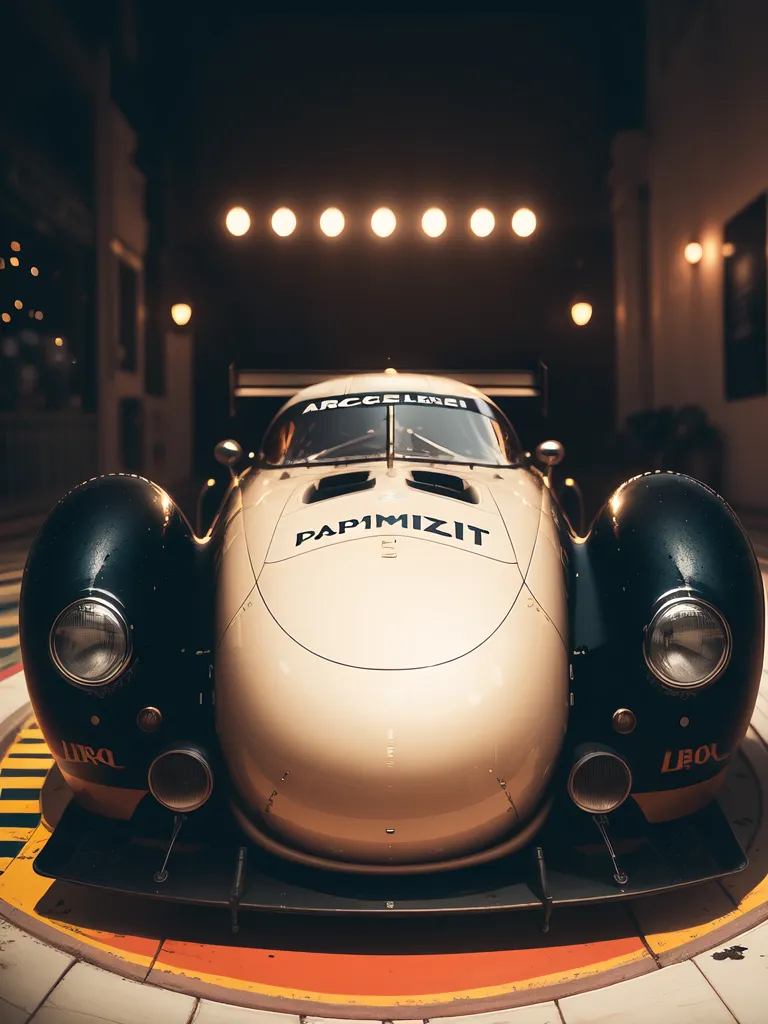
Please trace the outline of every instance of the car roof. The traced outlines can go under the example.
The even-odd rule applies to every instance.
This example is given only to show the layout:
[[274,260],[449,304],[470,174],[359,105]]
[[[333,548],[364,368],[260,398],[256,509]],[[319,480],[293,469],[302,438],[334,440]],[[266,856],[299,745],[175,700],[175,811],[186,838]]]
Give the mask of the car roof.
[[437,394],[449,396],[487,399],[483,393],[474,387],[452,378],[422,374],[390,372],[349,375],[330,379],[321,383],[313,385],[298,392],[283,406],[283,411],[298,403],[349,394],[412,392],[426,394]]

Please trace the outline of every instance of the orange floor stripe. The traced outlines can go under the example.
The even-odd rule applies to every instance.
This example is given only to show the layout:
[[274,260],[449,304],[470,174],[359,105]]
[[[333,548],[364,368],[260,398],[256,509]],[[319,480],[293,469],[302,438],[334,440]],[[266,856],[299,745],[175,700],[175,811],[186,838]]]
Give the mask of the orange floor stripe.
[[221,984],[327,1002],[373,1002],[382,1001],[443,1002],[466,996],[540,987],[555,978],[566,978],[650,958],[638,937],[533,949],[430,955],[378,955],[298,952],[289,950],[248,949],[169,941],[165,941],[155,964],[155,971],[169,971]]

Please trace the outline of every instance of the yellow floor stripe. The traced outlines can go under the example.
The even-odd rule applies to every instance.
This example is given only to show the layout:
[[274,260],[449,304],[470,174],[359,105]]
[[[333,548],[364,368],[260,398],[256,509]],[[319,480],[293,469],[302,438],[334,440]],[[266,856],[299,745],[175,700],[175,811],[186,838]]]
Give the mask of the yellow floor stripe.
[[[51,767],[54,759],[50,755],[44,758],[32,758],[27,756],[21,757],[9,757],[3,761],[3,768],[10,768],[16,770],[34,770],[47,769]],[[28,749],[22,748],[15,748],[11,753],[28,753]]]
[[[26,776],[12,777],[7,777],[0,774],[0,790],[15,789],[33,789],[40,790],[45,781],[45,777],[30,777]],[[47,768],[48,762],[42,762],[43,766]],[[8,762],[3,762],[4,767]]]
[[21,828],[7,827],[0,827],[0,843],[5,842],[19,842],[26,843],[34,831],[34,828],[26,827]]
[[39,799],[31,800],[10,800],[2,799],[0,802],[0,814],[36,814],[40,813],[40,803]]

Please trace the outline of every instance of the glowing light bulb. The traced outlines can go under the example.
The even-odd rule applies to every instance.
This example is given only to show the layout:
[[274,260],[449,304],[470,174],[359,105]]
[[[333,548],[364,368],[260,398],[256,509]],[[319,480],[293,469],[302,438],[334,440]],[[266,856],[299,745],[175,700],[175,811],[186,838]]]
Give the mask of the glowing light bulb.
[[6,323],[10,322],[11,318],[10,314],[6,313],[2,313],[2,321]]
[[38,268],[34,266],[30,268],[30,272],[32,276],[38,276],[39,272]]
[[17,267],[19,266],[19,259],[15,256],[10,258],[10,262],[12,266]]
[[296,227],[297,221],[295,214],[290,209],[283,207],[274,212],[271,219],[271,224],[272,228],[277,235],[281,237],[286,237],[292,234]]
[[535,231],[537,222],[535,214],[529,208],[521,208],[516,211],[512,218],[511,225],[514,232],[520,237],[528,237]]
[[240,237],[244,235],[249,231],[251,223],[250,215],[243,207],[233,207],[227,214],[225,223],[228,231],[234,236]]
[[186,303],[175,303],[171,309],[171,315],[174,322],[177,326],[185,326],[191,319],[192,313],[192,309],[190,305]]
[[37,310],[34,315],[36,320],[40,321],[43,319],[43,315],[42,311]]
[[571,309],[571,315],[574,323],[578,326],[584,326],[591,320],[593,312],[593,308],[591,304],[587,302],[575,302]]
[[684,250],[684,256],[687,262],[693,265],[699,263],[703,256],[703,248],[700,243],[694,241],[687,244]]
[[54,338],[54,344],[58,347],[63,347],[64,342],[62,338],[61,337],[58,337]]
[[395,230],[397,221],[394,213],[391,209],[382,207],[376,210],[371,218],[371,227],[374,233],[380,237],[389,237]]
[[429,208],[423,215],[421,223],[422,229],[427,236],[432,237],[438,237],[445,232],[447,225],[447,218],[444,212],[438,208]]
[[21,248],[20,243],[16,241],[12,241],[10,245],[11,250],[15,251],[16,252],[20,252]]
[[14,303],[15,308],[19,310],[23,308],[23,304],[22,301],[17,299]]
[[337,237],[344,230],[345,224],[345,219],[342,211],[337,208],[328,208],[322,214],[320,218],[320,227],[324,234],[329,237]]
[[478,237],[487,237],[494,230],[495,224],[495,218],[493,214],[490,210],[483,208],[479,208],[473,213],[470,219],[470,226],[473,233]]

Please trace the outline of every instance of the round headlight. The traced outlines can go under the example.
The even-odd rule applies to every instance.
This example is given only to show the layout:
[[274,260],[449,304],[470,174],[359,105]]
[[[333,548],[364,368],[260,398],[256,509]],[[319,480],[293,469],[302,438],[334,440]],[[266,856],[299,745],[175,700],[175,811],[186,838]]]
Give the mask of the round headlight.
[[98,598],[87,598],[76,601],[60,613],[53,626],[50,636],[50,648],[53,661],[64,676],[80,685],[97,687],[108,683],[113,680],[123,671],[130,657],[130,643],[128,629],[121,615],[113,606]]
[[726,668],[731,652],[731,636],[726,620],[710,605],[694,598],[679,598],[665,605],[656,613],[647,630],[645,644],[645,658],[652,672],[664,683],[674,688],[689,689],[702,686],[714,680]]

